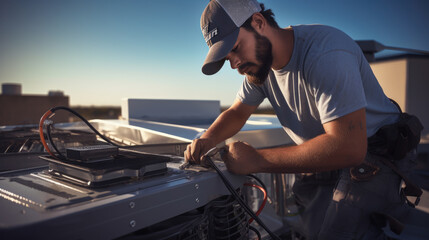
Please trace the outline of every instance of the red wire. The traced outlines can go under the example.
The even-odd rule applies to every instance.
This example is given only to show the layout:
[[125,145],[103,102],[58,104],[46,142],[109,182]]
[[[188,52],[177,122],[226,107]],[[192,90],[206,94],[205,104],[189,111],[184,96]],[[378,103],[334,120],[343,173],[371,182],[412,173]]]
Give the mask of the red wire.
[[49,154],[55,158],[57,158],[50,150],[45,140],[43,132],[43,128],[44,122],[52,113],[51,109],[50,111],[49,109],[41,118],[39,124],[39,133],[41,141],[44,147]]
[[[262,187],[258,185],[255,184],[245,183],[244,186],[248,186],[257,188],[263,192],[264,196],[263,202],[262,203],[258,210],[255,214],[256,216],[260,216],[259,215],[262,211],[266,203],[267,199],[267,194],[266,190]],[[250,218],[248,223],[250,224],[252,223],[254,219],[252,218]]]

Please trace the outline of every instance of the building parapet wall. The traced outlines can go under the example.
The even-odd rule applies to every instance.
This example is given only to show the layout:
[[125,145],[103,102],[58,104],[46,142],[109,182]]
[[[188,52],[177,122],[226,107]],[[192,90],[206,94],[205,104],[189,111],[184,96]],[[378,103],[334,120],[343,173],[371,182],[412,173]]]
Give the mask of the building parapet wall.
[[[58,106],[69,106],[69,97],[67,96],[22,95],[0,95],[0,126],[7,125],[37,124],[38,124],[41,117],[46,111],[53,107]],[[69,114],[58,114],[58,116],[55,116],[55,122],[69,122]]]

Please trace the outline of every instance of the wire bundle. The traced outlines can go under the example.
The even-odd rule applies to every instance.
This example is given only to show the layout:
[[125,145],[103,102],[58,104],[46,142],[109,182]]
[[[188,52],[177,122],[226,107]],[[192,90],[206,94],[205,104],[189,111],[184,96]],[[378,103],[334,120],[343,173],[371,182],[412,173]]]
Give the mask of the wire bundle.
[[58,106],[50,109],[41,117],[39,124],[39,133],[41,141],[44,147],[49,154],[53,157],[57,159],[65,159],[65,156],[61,154],[61,153],[57,148],[53,141],[51,136],[51,132],[52,122],[51,122],[45,125],[47,125],[47,134],[48,140],[51,145],[54,148],[55,152],[59,155],[55,155],[50,149],[45,139],[43,129],[46,119],[49,118],[53,117],[55,115],[55,111],[60,110],[64,110],[69,112],[73,114],[83,121],[88,127],[104,140],[110,144],[119,147],[118,145],[111,141],[106,137],[99,132],[83,117],[80,114],[73,110],[67,107],[62,106]]
[[222,172],[215,164],[212,159],[208,154],[205,154],[204,157],[211,167],[213,167],[219,175],[227,188],[230,192],[236,199],[241,206],[250,216],[253,219],[262,227],[263,227],[265,231],[269,234],[272,239],[280,240],[280,238],[272,232],[252,210],[237,193],[234,188],[229,181]]

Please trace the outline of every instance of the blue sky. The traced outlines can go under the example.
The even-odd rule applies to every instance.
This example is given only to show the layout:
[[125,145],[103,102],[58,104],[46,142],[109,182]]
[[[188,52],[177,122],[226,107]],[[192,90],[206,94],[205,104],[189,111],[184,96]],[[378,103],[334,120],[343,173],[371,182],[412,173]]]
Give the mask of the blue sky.
[[[243,78],[226,63],[223,69],[216,75],[206,76],[201,73],[201,67],[208,49],[201,34],[199,23],[201,14],[208,2],[207,0],[157,0],[151,1],[139,0],[27,0],[1,0],[0,5],[0,83],[21,83],[23,94],[46,94],[50,90],[61,90],[70,97],[70,105],[120,105],[121,99],[126,97],[145,98],[220,100],[222,105],[231,105]],[[348,34],[355,40],[374,39],[387,46],[411,48],[429,51],[429,0],[309,0],[281,1],[267,0],[262,2],[275,13],[276,19],[281,27],[300,24],[324,24],[336,27]],[[386,52],[383,54],[392,54],[397,52]]]

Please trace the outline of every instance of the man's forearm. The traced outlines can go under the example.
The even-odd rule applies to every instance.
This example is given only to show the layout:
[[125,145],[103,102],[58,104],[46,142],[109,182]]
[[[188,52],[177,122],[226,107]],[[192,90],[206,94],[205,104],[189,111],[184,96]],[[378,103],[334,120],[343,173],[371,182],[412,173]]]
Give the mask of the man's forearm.
[[240,116],[236,111],[232,109],[228,109],[221,114],[219,116],[211,126],[207,130],[200,138],[209,138],[216,144],[217,144],[231,137],[237,133],[243,126],[248,119],[244,116]]
[[365,109],[361,109],[356,111],[331,122],[324,124],[325,133],[307,141],[300,145],[283,148],[264,150],[258,151],[264,159],[261,168],[265,171],[298,172],[316,172],[333,170],[357,165],[362,162],[366,154],[367,147],[365,113]]
[[229,170],[238,174],[246,174],[260,172],[295,173],[306,172],[318,172],[338,169],[355,166],[363,162],[366,152],[367,147],[366,132],[365,109],[361,109],[332,121],[324,124],[325,133],[324,133],[297,146],[263,149],[257,150],[249,146],[244,143],[236,142],[229,145],[229,154],[226,162]]
[[264,159],[259,167],[262,172],[303,172],[318,172],[334,170],[358,165],[363,159],[366,152],[365,144],[358,144],[353,147],[353,144],[347,143],[335,137],[325,134],[321,135],[302,144],[301,145],[271,149],[262,149],[257,151]]
[[219,116],[215,121],[201,137],[210,139],[215,145],[231,137],[237,133],[243,126],[252,113],[256,110],[257,106],[253,106],[241,103],[242,101],[236,100],[231,107],[219,115]]

